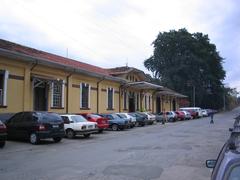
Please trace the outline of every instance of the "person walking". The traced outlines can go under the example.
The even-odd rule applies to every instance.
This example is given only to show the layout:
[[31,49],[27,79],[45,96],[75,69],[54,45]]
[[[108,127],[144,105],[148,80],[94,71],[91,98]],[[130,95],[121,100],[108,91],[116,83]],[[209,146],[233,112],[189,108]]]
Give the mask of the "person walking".
[[165,124],[166,120],[166,113],[164,108],[163,111],[163,115],[162,124]]
[[214,119],[213,121],[214,113],[215,112],[211,112],[210,115],[211,121],[210,119],[210,124],[214,124]]

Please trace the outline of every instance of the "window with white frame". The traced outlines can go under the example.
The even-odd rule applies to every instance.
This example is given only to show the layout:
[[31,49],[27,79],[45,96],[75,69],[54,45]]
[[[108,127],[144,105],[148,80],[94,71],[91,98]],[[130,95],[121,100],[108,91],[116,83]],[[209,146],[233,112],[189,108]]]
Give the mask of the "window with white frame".
[[114,89],[112,88],[108,88],[107,91],[107,109],[113,109],[114,107]]
[[7,82],[9,74],[9,72],[5,70],[0,70],[0,106],[7,106]]
[[90,94],[91,86],[89,84],[85,83],[81,83],[80,86],[80,108],[90,108]]
[[64,92],[64,82],[60,83],[61,82],[53,82],[52,85],[52,107],[63,108],[64,106],[64,98],[63,100],[64,96],[63,94]]

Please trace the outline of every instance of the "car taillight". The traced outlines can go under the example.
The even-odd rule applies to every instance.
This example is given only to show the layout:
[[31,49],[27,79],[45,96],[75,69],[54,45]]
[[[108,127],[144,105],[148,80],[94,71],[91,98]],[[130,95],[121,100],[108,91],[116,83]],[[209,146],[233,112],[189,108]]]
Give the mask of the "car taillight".
[[45,126],[41,124],[41,125],[38,126],[38,130],[41,131],[47,130],[46,129],[46,127]]
[[82,125],[82,129],[86,129],[86,128],[85,124],[83,127]]
[[6,127],[5,124],[4,124],[0,122],[0,128],[1,132],[5,132],[6,131]]

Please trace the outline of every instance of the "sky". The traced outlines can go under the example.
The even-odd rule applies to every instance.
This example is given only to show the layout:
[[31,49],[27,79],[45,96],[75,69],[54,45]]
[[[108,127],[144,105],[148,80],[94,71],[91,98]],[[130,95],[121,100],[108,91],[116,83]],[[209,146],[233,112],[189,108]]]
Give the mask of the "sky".
[[159,32],[167,31],[175,29],[186,28],[190,33],[201,32],[208,35],[212,43],[216,44],[217,48],[224,60],[223,64],[226,74],[225,84],[240,91],[240,28],[240,1],[236,0],[128,0],[0,0],[0,38],[38,49],[56,54],[105,68],[108,68],[127,65],[138,68],[148,73],[143,64],[144,60],[151,56],[153,52],[152,42],[155,40]]

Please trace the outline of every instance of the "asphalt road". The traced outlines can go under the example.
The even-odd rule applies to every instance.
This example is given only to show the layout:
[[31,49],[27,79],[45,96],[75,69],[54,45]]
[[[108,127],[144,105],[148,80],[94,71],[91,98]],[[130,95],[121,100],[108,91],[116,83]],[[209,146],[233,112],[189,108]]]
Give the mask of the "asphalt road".
[[221,113],[214,116],[215,121],[214,125],[209,123],[210,119],[206,118],[181,122],[171,123],[164,125],[159,124],[136,128],[128,130],[115,132],[109,131],[99,134],[94,135],[88,139],[78,138],[71,140],[65,139],[60,143],[55,144],[51,141],[44,141],[39,145],[34,146],[26,142],[20,142],[8,141],[4,149],[0,150],[0,179],[3,180],[56,180],[63,180],[80,179],[87,180],[104,179],[108,180],[112,179],[116,180],[120,179],[125,180],[157,179],[164,180],[203,180],[210,179],[211,171],[205,167],[205,160],[208,159],[216,158],[222,146],[229,136],[228,128],[232,126],[236,114],[240,111],[240,107],[230,112]]

